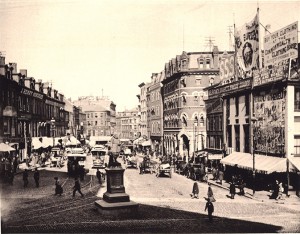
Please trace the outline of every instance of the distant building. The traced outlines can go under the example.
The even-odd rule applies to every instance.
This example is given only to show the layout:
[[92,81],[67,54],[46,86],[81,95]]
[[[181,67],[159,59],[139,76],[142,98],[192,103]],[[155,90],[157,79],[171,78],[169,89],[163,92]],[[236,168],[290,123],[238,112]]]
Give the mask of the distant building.
[[114,133],[113,131],[114,131],[111,125],[111,119],[114,118],[116,117],[112,116],[110,110],[100,105],[92,105],[88,106],[85,106],[86,121],[87,135],[90,136],[112,136],[110,135]]
[[115,134],[120,138],[118,139],[128,139],[133,141],[134,140],[140,136],[140,132],[139,128],[140,120],[138,113],[138,108],[134,108],[129,110],[125,110],[121,112],[117,112],[116,122],[117,122]]

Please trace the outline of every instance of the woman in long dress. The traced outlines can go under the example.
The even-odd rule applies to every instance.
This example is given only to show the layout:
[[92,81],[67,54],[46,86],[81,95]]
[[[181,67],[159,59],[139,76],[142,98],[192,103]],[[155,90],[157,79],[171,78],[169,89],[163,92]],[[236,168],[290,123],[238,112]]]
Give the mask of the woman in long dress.
[[207,191],[208,200],[212,201],[210,202],[215,202],[216,200],[214,197],[212,189],[210,183],[208,185],[208,193]]

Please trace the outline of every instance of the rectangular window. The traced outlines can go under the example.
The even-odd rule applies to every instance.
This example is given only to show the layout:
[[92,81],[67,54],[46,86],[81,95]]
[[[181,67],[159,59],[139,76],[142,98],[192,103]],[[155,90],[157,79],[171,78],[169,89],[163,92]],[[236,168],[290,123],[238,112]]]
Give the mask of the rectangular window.
[[233,126],[229,125],[227,127],[227,135],[228,141],[227,139],[228,145],[228,147],[232,147],[232,127]]
[[239,96],[235,97],[235,104],[236,116],[240,115],[239,114],[239,97],[237,97]]
[[244,114],[249,115],[249,109],[250,105],[249,96],[247,93],[245,96],[245,111],[246,113]]
[[298,111],[296,112],[300,111],[300,88],[295,88],[294,101],[294,111]]
[[300,153],[300,135],[296,136],[294,136],[294,155],[298,155],[299,157]]
[[240,152],[240,127],[239,125],[235,125],[234,127],[235,131],[235,150],[236,152]]

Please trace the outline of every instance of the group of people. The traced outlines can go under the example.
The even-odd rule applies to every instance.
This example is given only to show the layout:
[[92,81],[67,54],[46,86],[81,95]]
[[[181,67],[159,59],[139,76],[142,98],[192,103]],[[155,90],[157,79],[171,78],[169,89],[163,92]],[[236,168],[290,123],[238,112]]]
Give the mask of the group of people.
[[[40,179],[40,174],[38,169],[36,168],[35,168],[33,176],[35,183],[35,184],[37,188],[39,187]],[[23,173],[23,186],[24,188],[28,187],[29,181],[28,179],[29,175],[28,171],[26,168]]]
[[[204,198],[207,202],[206,201],[205,209],[204,211],[208,210],[208,218],[211,223],[213,221],[213,217],[212,215],[214,211],[214,207],[213,202],[217,201],[216,200],[214,197],[213,191],[212,190],[211,185],[212,184],[208,183],[207,197],[204,197]],[[192,192],[190,195],[192,199],[194,198],[199,199],[199,189],[198,182],[194,182]]]

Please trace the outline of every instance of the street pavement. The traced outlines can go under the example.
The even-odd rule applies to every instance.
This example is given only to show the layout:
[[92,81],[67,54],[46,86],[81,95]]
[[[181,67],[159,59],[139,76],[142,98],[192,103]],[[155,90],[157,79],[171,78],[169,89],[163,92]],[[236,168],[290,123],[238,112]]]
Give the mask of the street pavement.
[[[80,181],[85,198],[81,198],[78,193],[75,198],[72,198],[72,188],[74,180],[68,177],[64,168],[59,169],[47,167],[40,171],[41,177],[40,188],[35,188],[32,171],[29,176],[29,188],[23,188],[22,174],[16,174],[13,185],[1,183],[1,232],[6,233],[43,233],[47,232],[58,233],[68,232],[81,233],[94,233],[98,232],[109,233],[143,233],[147,232],[172,233],[197,233],[268,232],[300,232],[300,218],[299,197],[291,196],[279,202],[268,199],[268,191],[257,191],[254,198],[249,194],[242,196],[237,195],[234,200],[228,198],[229,193],[227,184],[223,182],[222,186],[209,178],[216,200],[214,204],[215,210],[213,223],[208,222],[207,214],[204,210],[207,190],[207,183],[198,182],[200,193],[200,199],[191,199],[190,195],[194,181],[176,173],[172,173],[172,178],[165,176],[157,177],[153,174],[139,174],[139,170],[132,168],[124,170],[124,183],[126,191],[130,196],[131,200],[139,203],[139,211],[134,218],[122,217],[110,217],[102,216],[96,211],[94,201],[101,199],[106,189],[106,184],[99,185],[95,178],[94,169],[90,170],[84,181]],[[54,176],[58,176],[64,184],[64,196],[54,196]],[[252,191],[245,189],[248,193]]]

